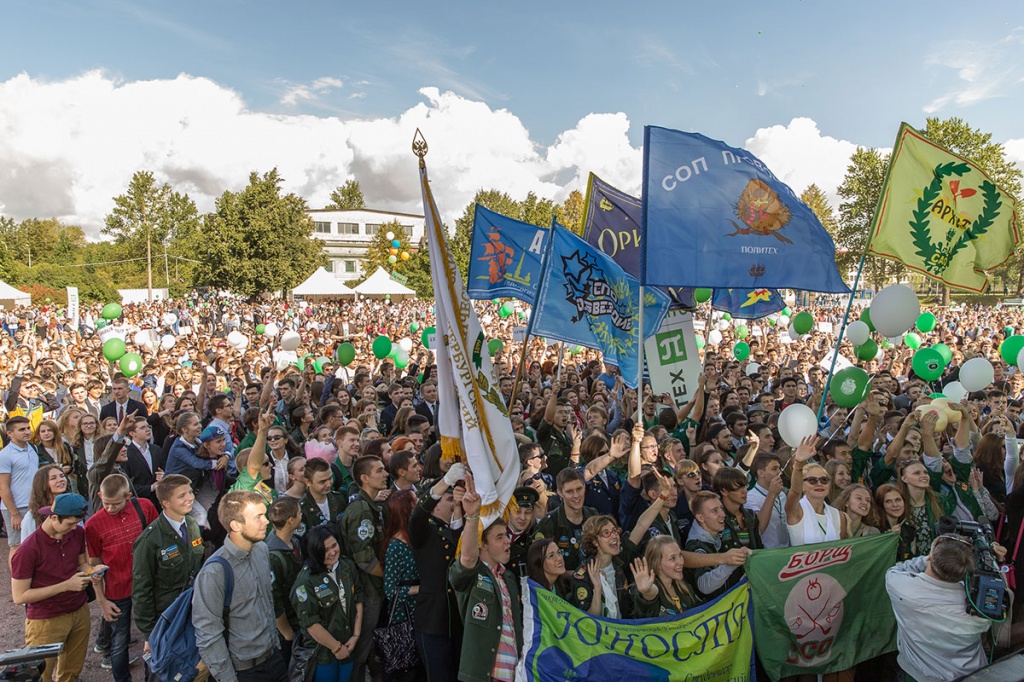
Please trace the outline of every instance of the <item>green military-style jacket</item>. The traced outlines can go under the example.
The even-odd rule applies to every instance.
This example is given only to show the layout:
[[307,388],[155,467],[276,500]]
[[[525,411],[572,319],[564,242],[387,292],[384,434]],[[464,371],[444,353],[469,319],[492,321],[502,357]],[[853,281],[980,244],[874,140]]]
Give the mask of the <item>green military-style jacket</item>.
[[327,500],[331,518],[325,518],[318,505],[308,491],[300,500],[300,510],[302,517],[302,522],[295,532],[296,537],[303,538],[309,530],[319,525],[326,524],[338,524],[347,508],[347,498],[341,494],[332,491],[327,493]]
[[189,586],[203,564],[204,548],[200,528],[191,515],[183,517],[187,526],[188,542],[184,540],[176,528],[172,527],[165,515],[161,515],[142,532],[133,545],[132,596],[133,613],[135,624],[144,637],[148,638],[162,612]]
[[[383,538],[384,508],[382,504],[371,499],[361,488],[357,495],[349,504],[339,524],[339,533],[346,555],[350,557],[358,567],[363,568],[376,564],[381,553],[380,544]],[[366,598],[383,597],[383,578],[365,573],[363,577],[363,587]]]
[[[291,590],[290,599],[298,620],[310,645],[315,645],[315,655],[317,664],[326,664],[336,660],[332,652],[317,643],[305,631],[314,624],[320,624],[339,642],[345,643],[353,636],[356,626],[356,605],[364,600],[361,572],[347,557],[340,557],[336,572],[337,584],[327,572],[314,574],[306,565],[300,571]],[[344,601],[339,597],[344,593]],[[368,632],[360,635],[367,636]]]
[[[629,594],[630,574],[629,564],[637,557],[642,556],[642,551],[628,539],[628,534],[623,533],[620,543],[621,549],[619,555],[612,558],[612,564],[615,570],[616,595],[619,609],[619,618],[631,618],[633,613],[632,602]],[[589,611],[593,599],[594,589],[587,568],[588,560],[572,573],[569,581],[570,589],[567,601],[583,611]]]
[[[284,613],[294,632],[298,627],[298,621],[290,600],[293,586],[303,563],[300,555],[296,556],[294,546],[286,545],[275,533],[271,532],[266,541],[269,552],[269,558],[272,576],[272,593],[276,618]],[[293,545],[297,542],[294,537],[292,541]]]
[[[466,568],[457,559],[449,569],[449,582],[455,590],[460,613],[464,624],[464,632],[458,679],[463,682],[490,682],[500,640],[503,620],[501,595],[495,574],[480,559],[473,568]],[[503,577],[510,597],[516,640],[516,652],[520,651],[523,643],[521,607],[517,580],[512,572],[506,570]]]
[[[579,529],[573,526],[566,517],[564,505],[560,505],[557,509],[547,514],[538,522],[536,530],[533,536],[534,540],[545,538],[549,538],[554,540],[563,554],[566,571],[575,571],[580,565],[582,558],[582,522]],[[582,507],[583,523],[589,518],[597,515],[597,511],[589,507]]]

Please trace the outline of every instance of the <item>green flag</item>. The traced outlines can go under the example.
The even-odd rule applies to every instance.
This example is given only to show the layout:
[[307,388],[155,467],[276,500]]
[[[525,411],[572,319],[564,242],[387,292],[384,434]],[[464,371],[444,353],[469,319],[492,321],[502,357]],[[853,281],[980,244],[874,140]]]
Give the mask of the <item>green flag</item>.
[[773,681],[790,675],[831,673],[848,669],[859,663],[896,649],[895,617],[885,587],[885,571],[894,564],[898,534],[888,533],[876,536],[797,547],[756,551],[745,564],[754,603],[755,643],[761,662]]
[[900,261],[913,270],[953,287],[982,293],[988,285],[987,272],[1003,264],[1012,254],[1020,240],[1013,198],[995,185],[977,165],[939,146],[905,123],[900,128],[872,228],[869,253]]

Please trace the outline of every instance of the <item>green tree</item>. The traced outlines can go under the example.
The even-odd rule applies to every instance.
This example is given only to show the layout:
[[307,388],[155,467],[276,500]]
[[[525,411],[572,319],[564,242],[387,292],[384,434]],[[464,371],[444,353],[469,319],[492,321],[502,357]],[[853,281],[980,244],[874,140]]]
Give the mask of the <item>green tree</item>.
[[18,260],[15,251],[16,246],[17,224],[12,218],[0,215],[0,278],[7,280],[12,279],[12,270],[14,265]]
[[[125,193],[114,198],[114,208],[106,217],[102,233],[113,238],[123,258],[127,259],[145,256],[147,261],[129,265],[128,271],[142,269],[168,251],[170,244],[180,241],[182,235],[189,234],[196,230],[199,224],[199,215],[194,203],[187,194],[176,193],[168,184],[158,184],[151,171],[137,171],[133,176]],[[151,273],[147,270],[147,286],[152,287]]]
[[202,263],[195,271],[197,284],[229,289],[238,294],[251,297],[294,287],[305,279],[318,267],[326,263],[322,242],[312,237],[314,228],[313,221],[306,213],[307,207],[305,200],[292,193],[281,195],[282,180],[276,168],[261,176],[256,172],[250,173],[248,186],[238,193],[227,191],[217,199],[215,210],[204,222],[198,260]]
[[[365,272],[367,276],[372,275],[379,267],[383,267],[387,272],[398,272],[404,275],[411,259],[410,244],[410,236],[397,219],[381,224],[377,232],[369,244],[364,261]],[[400,245],[396,250],[396,255],[391,253],[393,240],[398,240]],[[402,253],[410,253],[410,259],[402,260]],[[393,254],[396,262],[391,263],[389,259]],[[386,238],[389,233],[393,234],[393,239]]]
[[332,202],[325,208],[333,210],[354,209],[360,209],[365,208],[365,200],[359,182],[353,179],[349,179],[344,184],[339,186],[332,191],[330,197]]
[[[837,250],[836,259],[841,274],[853,273],[866,247],[866,242],[882,187],[889,160],[889,155],[883,155],[876,149],[858,148],[851,157],[846,176],[837,191],[842,200],[839,206],[839,218],[833,236]],[[867,256],[861,282],[868,282],[876,290],[903,278],[907,269],[901,263],[874,256]]]
[[583,222],[585,207],[583,194],[577,190],[573,190],[562,204],[555,209],[555,216],[559,223],[572,231],[576,234],[582,236],[584,227]]
[[[951,118],[943,120],[932,117],[927,119],[923,133],[927,138],[978,165],[1000,188],[1019,199],[1022,187],[1022,173],[1019,167],[1007,158],[1003,144],[992,142],[992,135],[973,128],[960,118]],[[1019,296],[1022,288],[1024,249],[1018,249],[1016,263],[1018,274],[1016,289]],[[943,305],[949,305],[949,287],[941,286]],[[1018,200],[1017,207],[1017,221],[1020,226],[1024,210]],[[1005,277],[1010,273],[1005,270],[1001,273]]]

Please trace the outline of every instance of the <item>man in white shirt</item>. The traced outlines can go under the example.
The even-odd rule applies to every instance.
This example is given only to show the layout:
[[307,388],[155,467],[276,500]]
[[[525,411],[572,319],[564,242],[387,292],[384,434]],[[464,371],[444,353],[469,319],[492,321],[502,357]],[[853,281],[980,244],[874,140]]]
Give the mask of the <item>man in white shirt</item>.
[[[751,473],[756,483],[748,492],[745,506],[748,510],[756,512],[761,526],[761,536],[765,549],[788,547],[790,542],[784,505],[785,492],[781,476],[781,463],[779,457],[769,452],[756,454],[751,466]],[[767,526],[765,526],[765,517],[767,517]]]
[[7,531],[10,550],[9,563],[22,539],[21,526],[23,517],[27,516],[33,478],[38,468],[38,455],[29,443],[32,432],[31,424],[26,417],[16,416],[7,420],[6,427],[10,443],[0,451],[0,506]]

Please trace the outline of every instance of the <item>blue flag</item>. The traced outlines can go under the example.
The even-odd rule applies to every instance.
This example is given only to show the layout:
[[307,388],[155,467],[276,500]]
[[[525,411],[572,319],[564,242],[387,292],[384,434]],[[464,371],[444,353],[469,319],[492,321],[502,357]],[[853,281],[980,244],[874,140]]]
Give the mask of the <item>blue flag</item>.
[[[530,320],[530,334],[601,350],[605,361],[619,367],[625,385],[635,388],[638,375],[639,353],[639,284],[636,278],[628,274],[610,257],[581,239],[566,228],[555,224],[551,232],[551,240],[546,258],[546,275],[542,280]],[[656,333],[669,307],[669,297],[658,289],[647,289],[644,293],[643,327],[644,339]]]
[[643,227],[641,234],[642,283],[651,285],[723,288],[785,288],[832,293],[849,293],[835,263],[835,244],[813,212],[757,158],[745,150],[731,147],[702,135],[649,126],[645,128],[644,150]]
[[542,261],[550,229],[515,220],[496,213],[476,204],[469,263],[467,293],[471,299],[490,299],[503,296],[513,297],[533,305],[542,269]]
[[742,319],[758,319],[782,310],[786,305],[782,298],[776,290],[766,289],[743,290],[737,289],[715,289],[712,300],[712,307],[717,310],[728,312],[735,317]]
[[[640,200],[610,185],[592,173],[589,177],[585,208],[583,239],[609,256],[628,274],[639,277],[640,271],[640,248],[642,206]],[[691,309],[695,307],[693,288],[665,287],[661,289],[670,297],[672,309]]]

